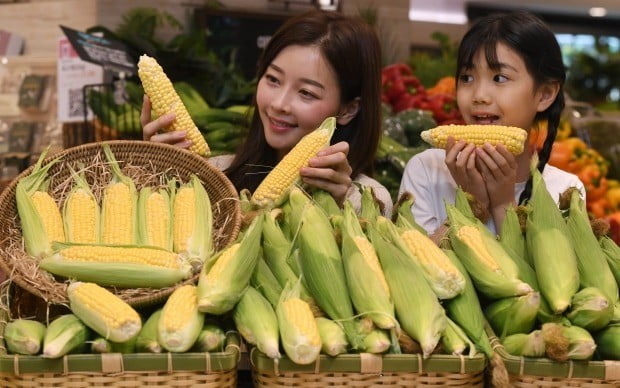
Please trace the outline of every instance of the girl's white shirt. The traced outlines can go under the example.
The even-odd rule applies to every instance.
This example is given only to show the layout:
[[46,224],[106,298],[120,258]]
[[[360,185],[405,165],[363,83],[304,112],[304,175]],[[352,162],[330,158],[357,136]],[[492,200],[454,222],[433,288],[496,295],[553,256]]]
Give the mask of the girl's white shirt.
[[[445,163],[445,151],[441,149],[428,149],[410,159],[405,168],[399,191],[399,195],[404,192],[409,192],[413,194],[415,199],[412,211],[414,218],[428,233],[432,233],[443,224],[447,217],[445,203],[454,204],[457,185],[451,175]],[[585,199],[585,189],[583,184],[576,175],[566,172],[548,164],[544,169],[542,176],[548,190],[557,203],[559,202],[559,195],[569,187],[577,187]],[[515,186],[515,200],[517,202],[527,182],[518,182]],[[496,230],[493,220],[491,218],[487,223],[487,227],[495,234]]]
[[[374,179],[363,174],[360,174],[353,179],[354,182],[363,186],[367,186],[372,187],[375,195],[378,200],[382,202],[384,206],[383,211],[383,215],[389,218],[391,216],[393,204],[390,194],[384,186]],[[222,155],[209,158],[209,163],[219,170],[223,171],[231,165],[234,155],[228,155]],[[361,208],[361,192],[356,188],[354,183],[348,191],[347,198],[351,203],[356,211],[359,212]]]

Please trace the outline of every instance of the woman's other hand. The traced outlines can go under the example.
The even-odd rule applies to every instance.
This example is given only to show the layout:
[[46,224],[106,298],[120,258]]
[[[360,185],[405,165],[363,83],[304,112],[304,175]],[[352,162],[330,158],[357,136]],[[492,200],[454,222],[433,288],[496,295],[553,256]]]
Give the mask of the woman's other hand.
[[352,169],[348,161],[347,157],[349,150],[349,144],[343,141],[327,147],[323,149],[313,158],[309,162],[309,166],[301,169],[300,174],[304,183],[324,190],[330,193],[339,204],[343,204],[346,198],[349,189],[352,183],[351,175]]
[[186,131],[181,131],[164,132],[162,131],[174,121],[175,117],[174,113],[167,114],[160,117],[155,120],[151,121],[151,104],[147,95],[144,95],[143,103],[141,111],[140,120],[143,130],[143,140],[169,144],[183,148],[188,148],[192,145],[191,141],[186,140]]

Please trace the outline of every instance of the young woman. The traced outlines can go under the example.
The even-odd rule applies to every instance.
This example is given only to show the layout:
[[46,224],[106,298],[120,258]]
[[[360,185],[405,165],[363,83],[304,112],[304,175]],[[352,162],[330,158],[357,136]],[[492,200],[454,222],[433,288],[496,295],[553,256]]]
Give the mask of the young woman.
[[488,144],[478,148],[473,145],[451,139],[446,150],[431,149],[415,156],[408,162],[401,183],[400,192],[409,191],[416,197],[412,212],[417,222],[431,234],[442,235],[445,229],[442,225],[446,218],[444,202],[454,203],[456,187],[460,186],[488,208],[491,218],[488,223],[490,230],[497,231],[505,216],[505,209],[510,205],[527,201],[531,194],[530,162],[535,150],[533,145],[538,132],[529,130],[540,120],[548,120],[547,136],[539,155],[538,169],[542,172],[545,183],[552,196],[557,199],[567,187],[577,186],[585,196],[584,186],[577,177],[547,164],[564,104],[563,88],[565,73],[559,46],[553,33],[539,18],[528,12],[515,12],[487,16],[477,21],[461,40],[457,62],[457,102],[466,124],[490,124],[519,127],[529,131],[525,152],[515,157],[502,146],[494,147]]
[[[320,151],[300,173],[303,180],[308,185],[328,191],[341,204],[346,198],[359,206],[360,194],[353,182],[374,187],[376,196],[385,204],[385,213],[389,214],[392,204],[391,197],[384,187],[371,178],[373,162],[380,137],[380,48],[375,32],[363,20],[347,17],[336,12],[312,11],[288,20],[271,38],[258,64],[258,85],[253,103],[254,111],[248,137],[234,154],[212,158],[211,162],[229,177],[238,190],[245,188],[253,192],[267,174],[297,143],[303,136],[318,127],[326,117],[336,116],[338,125],[330,146]],[[173,115],[165,115],[151,122],[149,100],[145,98],[141,118],[144,139],[188,147],[184,132],[159,133],[174,120]]]

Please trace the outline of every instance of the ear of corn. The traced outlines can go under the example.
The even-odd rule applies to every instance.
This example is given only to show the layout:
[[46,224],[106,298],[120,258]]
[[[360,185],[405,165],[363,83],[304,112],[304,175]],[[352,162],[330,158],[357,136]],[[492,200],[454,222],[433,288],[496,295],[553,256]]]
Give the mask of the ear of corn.
[[503,339],[502,343],[506,351],[513,356],[532,357],[539,358],[545,356],[545,344],[541,330],[536,330],[526,334],[522,333],[510,335]]
[[465,268],[453,251],[445,250],[444,251],[453,264],[461,273],[465,280],[465,286],[463,292],[455,297],[444,302],[444,306],[449,317],[459,325],[467,335],[476,345],[477,349],[484,353],[490,360],[494,353],[487,335],[485,331],[485,320],[476,291],[470,278]]
[[152,246],[159,247],[170,251],[173,249],[172,238],[172,207],[168,191],[163,189],[152,191],[150,187],[143,187],[140,191],[137,204],[138,208],[139,239],[140,245]]
[[351,204],[347,200],[345,204],[342,234],[342,259],[346,281],[351,298],[356,310],[359,314],[368,315],[379,328],[388,329],[396,327],[396,322],[393,304],[390,298],[390,291],[374,248],[363,232]]
[[16,203],[26,250],[29,255],[39,257],[50,254],[52,241],[65,241],[62,218],[59,208],[46,190],[48,185],[47,174],[49,170],[59,159],[53,160],[42,168],[42,163],[47,153],[46,149],[38,160],[30,175],[21,179],[16,186]]
[[363,186],[361,190],[362,194],[361,202],[360,217],[368,222],[374,223],[377,217],[382,216],[382,206],[376,198],[372,187],[368,186]]
[[499,239],[501,244],[511,255],[515,260],[519,259],[527,263],[528,257],[526,251],[525,237],[522,230],[518,215],[514,206],[508,206],[505,217],[501,227]]
[[383,330],[378,329],[374,329],[364,337],[363,346],[362,350],[367,353],[378,354],[384,353],[388,351],[391,345],[390,339],[387,332]]
[[441,344],[445,353],[455,355],[461,355],[465,353],[465,350],[469,349],[469,358],[475,356],[476,350],[474,343],[468,338],[466,333],[454,322],[451,319],[447,318],[447,325],[445,330],[441,337]]
[[54,243],[55,253],[39,262],[41,268],[53,274],[84,281],[93,282],[101,285],[123,287],[150,287],[154,288],[170,286],[192,275],[191,267],[177,254],[155,247],[94,245],[82,244]]
[[198,311],[198,307],[197,300],[198,294],[196,286],[189,284],[176,288],[164,305],[158,324],[158,342],[167,350],[171,352],[184,352],[190,349],[195,342],[199,335],[204,323],[204,314]]
[[197,176],[192,175],[190,182],[181,186],[174,196],[173,215],[173,237],[174,251],[181,254],[191,262],[200,265],[212,254],[213,248],[212,234],[213,228],[213,222],[211,205],[209,197],[207,192]]
[[25,319],[16,319],[6,324],[4,331],[4,338],[8,351],[11,353],[26,355],[35,355],[40,352],[42,343],[46,329],[45,325],[37,321]]
[[607,360],[620,360],[620,325],[614,324],[615,325],[610,325],[595,334],[595,339],[597,347],[596,350],[602,359]]
[[181,99],[175,90],[170,80],[155,59],[146,55],[141,55],[138,64],[138,74],[145,92],[149,97],[153,110],[157,116],[162,116],[169,113],[175,113],[175,119],[171,125],[165,129],[168,131],[187,131],[186,139],[192,141],[189,150],[203,156],[208,156],[210,152],[209,146],[193,121]]
[[213,314],[222,314],[231,310],[241,297],[243,291],[248,285],[259,258],[262,229],[263,222],[265,215],[261,212],[254,220],[243,236],[241,241],[229,246],[215,256],[214,263],[211,267],[204,265],[201,271],[198,284],[198,307],[200,311]]
[[252,287],[248,287],[245,291],[239,302],[236,306],[233,313],[233,318],[237,328],[246,341],[257,346],[258,349],[272,359],[280,359],[278,335],[278,319],[272,306],[261,293]]
[[321,317],[315,318],[322,344],[321,349],[323,353],[334,357],[340,354],[343,354],[347,352],[348,344],[345,333],[339,324],[327,318]]
[[414,228],[401,231],[400,235],[402,243],[412,259],[415,260],[423,271],[423,274],[433,290],[440,299],[449,299],[454,297],[462,292],[465,285],[465,281],[462,275],[454,266],[442,250],[428,237]]
[[412,193],[408,192],[403,192],[398,199],[397,202],[393,208],[392,219],[393,222],[400,226],[401,220],[405,221],[412,226],[417,224],[414,219],[413,215],[412,210],[414,204],[415,198]]
[[144,323],[136,339],[135,347],[137,352],[156,353],[162,353],[162,348],[157,339],[157,330],[160,317],[161,317],[162,309],[160,308],[152,313]]
[[521,154],[523,152],[525,141],[527,137],[527,132],[521,128],[508,126],[494,125],[443,125],[421,132],[422,139],[433,147],[446,149],[448,137],[452,137],[457,141],[462,140],[480,147],[487,143],[495,146],[502,145],[510,152],[515,155]]
[[562,326],[563,335],[569,340],[568,358],[574,360],[586,360],[592,357],[596,348],[596,344],[590,333],[586,330],[577,326]]
[[572,240],[576,256],[580,282],[581,287],[595,287],[601,290],[612,305],[618,300],[619,291],[618,285],[608,264],[605,255],[600,246],[591,228],[585,202],[581,197],[578,190],[574,190],[571,195],[569,214],[566,222],[569,235]]
[[112,174],[111,180],[105,188],[103,195],[101,209],[101,220],[102,224],[101,229],[102,236],[101,241],[106,244],[114,244],[125,245],[136,244],[138,237],[137,208],[136,204],[138,195],[135,185],[131,178],[122,173],[117,161],[109,146],[104,143],[102,147],[110,166]]
[[451,226],[450,233],[450,241],[455,252],[467,270],[478,290],[487,296],[494,299],[525,294],[533,290],[529,285],[518,278],[518,269],[501,247],[498,242],[488,235],[486,227],[465,217],[453,205],[445,204]]
[[488,305],[484,310],[485,315],[494,332],[502,338],[517,333],[528,333],[533,329],[539,308],[540,304],[540,293],[533,292],[522,296],[505,298],[497,300]]
[[597,288],[593,287],[588,287],[580,290],[572,298],[570,310],[566,315],[572,324],[586,329],[591,332],[597,331],[607,326],[613,317],[614,309],[614,304],[610,303],[605,294]]
[[72,174],[75,184],[65,201],[63,208],[63,219],[67,242],[82,243],[89,243],[94,244],[100,242],[100,207],[83,174],[79,174],[72,170]]
[[268,266],[263,259],[261,253],[251,280],[251,285],[264,295],[264,296],[274,308],[276,307],[282,291],[282,288]]
[[83,351],[90,334],[88,329],[76,315],[72,314],[66,314],[57,318],[48,325],[43,342],[43,350],[42,357],[47,358],[59,358],[69,353],[79,353]]
[[298,233],[301,222],[301,217],[306,206],[310,204],[311,200],[309,196],[302,190],[298,187],[294,186],[289,191],[288,199],[282,207],[284,214],[284,219],[281,225],[283,231],[286,237],[291,241],[295,240]]
[[336,127],[336,119],[333,117],[329,117],[315,130],[304,136],[284,157],[264,179],[252,195],[252,203],[261,208],[278,206],[285,201],[291,187],[300,181],[299,170],[303,167],[307,166],[310,159],[314,157],[320,150],[328,145]]
[[315,203],[330,217],[336,215],[342,214],[342,210],[333,197],[328,191],[317,189],[312,192],[312,198]]
[[[403,330],[421,345],[424,358],[428,357],[433,351],[440,340],[441,334],[447,325],[445,312],[441,306],[436,296],[424,278],[417,264],[402,250],[380,234],[374,226],[369,226],[368,230],[369,236],[377,251],[390,291],[398,319]],[[384,236],[385,228],[396,228],[390,221],[382,217],[377,217],[377,226]]]
[[297,364],[304,365],[314,362],[319,356],[322,344],[318,328],[308,303],[299,298],[298,283],[297,287],[289,285],[284,289],[276,310],[281,341],[286,354],[291,360]]
[[599,242],[604,253],[608,264],[615,278],[617,283],[620,284],[620,247],[608,236],[601,237]]
[[226,339],[226,335],[222,328],[213,322],[208,322],[206,321],[196,341],[190,350],[194,352],[220,352],[224,350]]
[[67,288],[67,293],[71,309],[75,315],[89,327],[103,337],[115,342],[124,342],[128,341],[137,335],[142,326],[140,317],[136,311],[120,298],[109,291],[93,283],[79,282],[73,282]]
[[357,334],[354,322],[350,319],[354,316],[353,308],[347,286],[342,257],[329,220],[323,211],[317,205],[309,204],[303,211],[301,224],[298,239],[298,244],[300,251],[300,259],[301,271],[305,279],[308,289],[320,308],[332,319],[341,321],[348,340],[354,350],[359,348],[363,339]]
[[128,341],[121,343],[114,342],[106,339],[102,337],[98,337],[91,341],[90,342],[91,353],[115,353],[130,354],[136,352],[136,337],[135,337]]

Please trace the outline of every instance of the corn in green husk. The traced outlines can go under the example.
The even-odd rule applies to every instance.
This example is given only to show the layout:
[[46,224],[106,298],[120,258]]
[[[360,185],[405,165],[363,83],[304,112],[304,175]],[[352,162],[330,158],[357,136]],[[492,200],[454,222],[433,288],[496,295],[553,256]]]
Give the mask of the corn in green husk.
[[323,353],[333,357],[347,352],[348,344],[345,333],[339,324],[327,318],[321,317],[316,317],[315,321],[317,325],[322,344],[321,348]]
[[293,241],[298,233],[301,222],[301,217],[303,213],[303,209],[311,203],[311,199],[304,191],[297,187],[293,187],[289,193],[288,199],[282,207],[284,214],[284,219],[281,225],[282,231],[288,239],[288,240]]
[[612,305],[618,300],[618,285],[609,266],[605,255],[592,231],[586,207],[585,202],[581,197],[578,190],[574,190],[571,194],[570,208],[567,223],[569,234],[572,240],[576,255],[581,288],[595,287],[602,291]]
[[620,247],[608,236],[604,236],[600,238],[599,242],[602,249],[605,254],[605,257],[610,268],[616,280],[617,284],[620,284]]
[[312,200],[330,217],[342,214],[342,210],[335,200],[333,196],[328,191],[317,189],[312,192]]
[[444,332],[441,338],[441,343],[445,354],[460,355],[464,354],[467,349],[469,349],[469,358],[475,356],[476,352],[475,344],[468,338],[463,329],[450,319],[448,317],[447,321],[448,323]]
[[282,291],[282,288],[275,276],[269,267],[265,262],[262,256],[262,251],[261,253],[250,282],[252,286],[264,296],[275,309]]
[[508,336],[501,341],[506,351],[513,356],[518,356],[539,358],[545,356],[545,343],[541,330],[536,330],[527,334],[523,333],[513,334]]
[[45,325],[37,321],[25,319],[16,319],[6,324],[4,331],[4,338],[7,348],[10,353],[26,355],[34,355],[40,352],[42,343],[46,330]]
[[608,326],[594,335],[597,347],[596,352],[603,360],[620,360],[620,325],[616,324]]
[[591,332],[599,330],[608,325],[613,316],[614,305],[612,305],[602,291],[594,287],[588,287],[581,290],[574,295],[572,299],[570,310],[566,315],[572,324],[583,328]]
[[447,324],[445,312],[441,306],[435,294],[425,280],[418,265],[403,251],[382,236],[384,230],[395,227],[391,221],[382,217],[377,217],[377,226],[381,231],[370,225],[368,229],[369,236],[378,253],[395,307],[398,320],[403,330],[421,345],[424,358],[428,357],[436,347]]
[[386,329],[396,328],[397,324],[394,311],[394,307],[390,297],[390,291],[374,248],[364,234],[350,202],[348,200],[345,204],[342,232],[342,258],[346,280],[351,299],[356,310],[359,314],[368,315],[379,328]]
[[90,342],[90,349],[92,353],[96,353],[100,354],[107,353],[117,353],[130,354],[136,352],[136,336],[133,339],[123,343],[119,343],[107,340],[102,337],[98,337],[91,341]]
[[377,200],[372,187],[370,186],[363,186],[361,190],[362,191],[361,200],[360,218],[370,223],[374,223],[377,217],[381,216],[383,212],[382,208],[384,205]]
[[333,228],[324,212],[317,206],[313,204],[308,204],[303,211],[301,224],[298,239],[298,244],[300,251],[300,260],[301,270],[307,286],[318,306],[331,318],[341,322],[348,340],[353,350],[361,347],[363,339],[357,333],[353,319],[353,308],[348,290],[343,266],[343,262],[338,245],[335,239]]
[[33,169],[31,174],[19,180],[16,186],[16,192],[15,196],[18,214],[20,219],[22,232],[26,252],[30,255],[35,257],[39,257],[47,255],[51,253],[52,249],[51,245],[53,241],[64,241],[64,231],[60,211],[56,205],[48,207],[48,211],[44,214],[41,214],[35,205],[34,195],[40,195],[45,197],[50,205],[53,201],[47,192],[49,181],[47,177],[48,170],[60,159],[55,159],[49,163],[42,167],[42,162],[46,155],[48,150],[46,149],[39,158]]
[[620,323],[620,302],[616,302],[616,303],[613,307],[613,311],[612,318],[610,322],[610,324]]
[[591,358],[596,348],[596,345],[590,333],[586,330],[577,326],[563,326],[563,334],[569,341],[568,359],[577,360],[585,360]]
[[363,351],[367,353],[378,354],[382,353],[387,352],[391,345],[390,339],[386,331],[378,329],[374,329],[364,337],[363,344]]
[[450,241],[455,252],[467,270],[478,290],[486,296],[493,299],[513,296],[524,295],[532,291],[532,287],[518,277],[518,268],[512,259],[495,238],[489,233],[487,228],[478,221],[474,221],[462,214],[454,205],[446,204],[446,208],[450,222]]
[[281,341],[286,354],[293,362],[302,365],[310,364],[316,361],[319,356],[322,345],[318,328],[309,305],[299,297],[299,282],[292,286],[290,284],[284,289],[276,310]]
[[157,330],[159,319],[163,310],[160,308],[152,313],[145,322],[137,336],[135,346],[137,352],[156,353],[162,353],[162,348],[157,339]]
[[57,318],[48,325],[43,341],[43,350],[42,357],[47,358],[59,358],[69,353],[82,353],[85,348],[88,339],[90,335],[89,329],[73,314],[66,314]]
[[[138,232],[139,243],[142,245],[155,246],[171,251],[173,250],[173,218],[172,205],[174,198],[174,181],[172,180],[170,185],[172,194],[166,189],[160,189],[154,192],[150,187],[144,187],[140,190],[137,203],[137,214],[139,227]],[[161,209],[160,205],[164,207],[164,213],[161,213]]]
[[[419,226],[415,221],[413,216],[412,209],[415,199],[415,197],[409,192],[403,192],[399,197],[396,203],[393,208],[392,213],[392,221],[400,227],[402,223],[405,223],[412,226],[418,228]],[[422,227],[421,229],[425,231]]]
[[506,214],[500,230],[499,240],[502,245],[512,256],[521,259],[527,263],[527,258],[525,237],[523,233],[517,212],[515,207],[511,205],[506,210]]
[[506,298],[495,301],[487,306],[484,310],[485,315],[491,326],[496,334],[503,338],[509,335],[520,333],[528,333],[533,329],[540,304],[540,293],[533,292],[523,296]]
[[204,325],[200,332],[199,336],[190,350],[194,352],[220,352],[224,350],[226,339],[226,335],[222,328],[214,322],[205,321]]
[[168,298],[162,309],[157,328],[157,335],[158,341],[164,348],[170,352],[184,352],[190,349],[197,339],[204,324],[205,315],[198,310],[197,296],[198,292],[196,288],[193,284],[187,284],[176,288]]
[[[229,246],[219,253],[202,268],[198,283],[198,307],[201,312],[219,315],[231,311],[241,297],[243,292],[249,283],[259,257],[262,228],[264,214],[260,213],[254,220],[242,237],[241,241]],[[215,263],[210,266],[211,261]]]
[[238,330],[248,343],[256,345],[258,349],[272,359],[280,358],[278,338],[278,320],[274,309],[267,299],[258,291],[252,287],[248,287],[233,311],[233,319]]
[[579,289],[579,273],[577,265],[577,259],[569,235],[568,228],[561,213],[546,187],[541,174],[533,163],[531,171],[532,177],[532,195],[530,201],[531,211],[527,219],[526,234],[527,249],[532,259],[541,293],[548,303],[552,311],[557,314],[561,313],[568,308],[572,297]]

